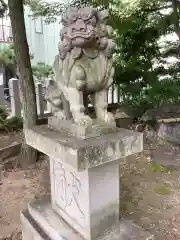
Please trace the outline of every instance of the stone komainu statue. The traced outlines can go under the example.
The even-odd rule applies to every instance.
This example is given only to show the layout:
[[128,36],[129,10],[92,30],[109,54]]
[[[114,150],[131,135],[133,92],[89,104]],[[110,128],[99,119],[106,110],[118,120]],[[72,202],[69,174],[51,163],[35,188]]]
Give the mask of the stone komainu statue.
[[99,11],[96,9],[89,7],[83,8],[69,8],[63,17],[62,20],[63,27],[60,34],[61,40],[59,44],[59,53],[55,58],[54,65],[55,77],[55,81],[52,81],[47,90],[46,98],[51,104],[53,108],[54,114],[63,119],[69,119],[73,118],[74,122],[78,124],[92,124],[92,120],[89,116],[85,114],[85,109],[87,101],[87,97],[90,95],[96,111],[97,118],[108,123],[114,121],[113,116],[107,112],[107,90],[113,81],[114,69],[113,67],[112,56],[113,51],[116,45],[112,38],[112,27],[107,25],[108,13],[107,11]]

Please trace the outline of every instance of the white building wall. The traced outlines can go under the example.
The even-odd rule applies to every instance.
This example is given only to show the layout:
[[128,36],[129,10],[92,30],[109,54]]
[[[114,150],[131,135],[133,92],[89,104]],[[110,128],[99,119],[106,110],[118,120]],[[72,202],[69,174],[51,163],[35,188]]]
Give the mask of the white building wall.
[[33,56],[32,64],[36,64],[39,62],[43,62],[47,64],[52,65],[54,60],[55,55],[58,53],[58,44],[60,39],[59,35],[60,29],[60,25],[58,22],[50,24],[46,24],[42,18],[40,17],[35,19],[32,17],[32,13],[28,7],[26,7],[25,10],[25,19],[26,31],[29,47],[30,52]]
[[[55,55],[58,53],[58,44],[60,39],[59,34],[60,30],[60,26],[59,21],[55,23],[49,24],[47,25],[44,20],[40,17],[34,19],[32,13],[28,7],[26,5],[24,13],[24,14],[27,38],[29,47],[30,54],[34,55],[33,56],[32,62],[33,66],[39,62],[43,62],[49,65],[52,65],[54,60]],[[8,31],[11,31],[11,25],[9,15],[8,17],[8,13],[3,19],[0,19],[0,49],[5,47],[12,43],[8,40],[8,37],[13,35]],[[2,24],[3,26],[3,32],[2,29]]]

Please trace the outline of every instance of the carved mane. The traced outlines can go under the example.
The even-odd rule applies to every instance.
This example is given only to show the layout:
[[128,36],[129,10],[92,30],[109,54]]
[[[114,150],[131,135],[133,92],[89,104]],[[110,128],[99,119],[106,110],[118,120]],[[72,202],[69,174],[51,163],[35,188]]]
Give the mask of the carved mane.
[[89,7],[84,8],[69,8],[65,14],[62,19],[63,28],[61,30],[60,34],[61,40],[59,44],[59,52],[61,60],[64,60],[70,51],[72,58],[77,59],[83,54],[87,55],[89,58],[93,58],[97,57],[99,52],[103,52],[106,57],[111,57],[114,49],[116,45],[112,38],[112,28],[106,24],[108,17],[108,12],[104,10],[105,11],[99,11],[96,9]]

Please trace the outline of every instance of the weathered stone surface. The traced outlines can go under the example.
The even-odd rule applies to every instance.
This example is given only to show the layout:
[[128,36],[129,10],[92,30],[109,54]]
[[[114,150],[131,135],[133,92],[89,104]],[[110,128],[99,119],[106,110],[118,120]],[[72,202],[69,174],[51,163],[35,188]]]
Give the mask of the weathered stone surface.
[[0,74],[0,106],[3,107],[4,107],[4,102],[5,104],[4,97],[4,87],[3,80],[1,83],[2,74]]
[[[38,202],[33,204],[29,207],[29,211],[24,212],[21,214],[21,218],[23,231],[23,239],[30,240],[86,240],[65,222],[54,212],[49,204],[45,202]],[[133,223],[132,221],[122,220],[120,223],[105,232],[104,236],[97,239],[98,240],[155,240],[154,236],[149,233],[145,231],[140,227]]]
[[85,169],[93,167],[98,166],[105,163],[117,160],[124,157],[143,151],[143,134],[124,129],[120,129],[115,133],[103,135],[92,139],[83,140],[77,139],[73,137],[67,137],[66,135],[60,134],[56,131],[49,129],[48,126],[36,126],[25,130],[25,135],[27,144],[35,148],[44,153],[53,159],[57,159],[61,158],[61,161],[73,166],[76,170],[81,171]]
[[59,54],[55,57],[54,66],[55,78],[53,83],[47,88],[46,98],[54,109],[54,112],[59,119],[72,119],[77,123],[81,125],[92,125],[92,118],[85,113],[88,103],[88,96],[90,95],[93,99],[93,104],[95,108],[97,118],[102,120],[107,123],[115,122],[114,116],[107,111],[107,91],[113,82],[114,71],[112,55],[115,49],[116,45],[112,37],[113,33],[112,27],[107,24],[109,12],[106,10],[101,11],[91,7],[86,7],[82,8],[68,8],[63,17],[62,18],[61,40],[59,44]]
[[21,213],[22,232],[22,236],[23,240],[52,240],[47,236],[49,235],[45,234],[41,228],[34,220],[31,215],[30,215],[28,210],[24,211],[26,212]]
[[19,84],[19,80],[15,78],[11,78],[10,80],[9,78],[9,87],[11,103],[11,116],[21,116],[21,104],[20,95]]
[[87,239],[95,239],[98,235],[103,233],[109,226],[117,224],[119,221],[119,177],[120,179],[119,170],[119,162],[117,161],[99,166],[100,167],[91,168],[81,172],[75,172],[73,167],[70,166],[55,159],[50,159],[51,177],[52,208],[68,223],[79,232]]
[[159,137],[165,140],[170,141],[170,142],[179,144],[180,142],[180,124],[178,123],[161,123],[159,126],[157,134],[158,136]]
[[154,109],[150,109],[148,110],[142,115],[141,120],[145,121],[152,120],[168,119],[171,118],[179,118],[180,116],[180,105],[176,104],[163,104],[163,105],[159,107]]
[[35,221],[45,233],[49,236],[51,240],[70,240],[68,239],[77,240],[84,240],[84,238],[71,227],[64,221],[62,217],[58,216],[52,209],[51,204],[47,201],[49,200],[45,200],[41,201],[38,201],[29,205],[28,210],[30,214]]
[[70,120],[62,120],[55,116],[53,116],[48,119],[48,123],[49,127],[57,131],[61,134],[65,134],[68,136],[73,136],[82,139],[87,139],[100,136],[106,134],[107,134],[119,131],[117,130],[115,122],[108,124],[101,121],[94,120],[93,125],[88,126],[86,127],[82,125],[78,125],[72,122],[74,121]]
[[[126,156],[143,151],[143,137],[141,133],[134,132],[129,130],[116,128],[116,132],[84,140],[69,136],[65,133],[60,133],[51,129],[47,126],[37,126],[30,129],[26,129],[25,136],[28,144],[36,148],[50,157],[51,181],[51,187],[52,207],[55,212],[62,218],[74,229],[82,235],[86,240],[94,240],[103,235],[107,228],[117,225],[119,221],[119,164],[119,159]],[[28,210],[32,213],[36,207],[30,206]],[[43,205],[38,207],[42,209]]]

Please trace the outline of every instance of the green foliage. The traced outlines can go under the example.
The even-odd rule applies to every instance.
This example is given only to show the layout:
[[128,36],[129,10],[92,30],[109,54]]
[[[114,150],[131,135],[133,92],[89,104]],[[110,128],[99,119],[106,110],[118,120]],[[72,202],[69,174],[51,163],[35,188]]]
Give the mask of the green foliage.
[[45,64],[45,63],[40,62],[38,63],[36,64],[38,65],[32,66],[33,75],[39,80],[37,81],[41,81],[50,76],[53,74],[53,71],[51,66]]
[[6,121],[8,114],[5,108],[4,107],[0,107],[0,131],[8,131],[8,128],[6,126]]
[[6,120],[6,124],[7,128],[11,131],[16,131],[22,129],[23,125],[23,119],[20,117],[15,116],[13,117],[12,117]]
[[152,162],[150,165],[151,170],[154,172],[169,173],[170,173],[174,170],[171,168],[162,166],[156,163]]
[[62,14],[67,8],[69,6],[81,6],[89,2],[85,0],[71,0],[71,4],[68,3],[64,1],[58,1],[50,3],[43,0],[25,0],[25,4],[29,6],[33,12],[35,17],[40,15],[44,17],[45,17],[46,22],[49,23],[55,22],[59,19]]
[[[16,64],[17,66],[16,62],[15,53],[14,46],[13,44],[6,45],[4,45],[0,46],[0,64],[8,67],[12,70],[14,71],[16,68]],[[33,59],[32,53],[30,56],[31,59]]]
[[[81,6],[86,5],[92,5],[101,9],[108,8],[110,13],[109,23],[113,26],[117,44],[117,50],[114,56],[115,62],[115,84],[120,86],[125,97],[124,101],[135,106],[146,107],[158,106],[164,102],[175,103],[179,103],[180,81],[179,67],[180,59],[180,43],[176,41],[164,41],[163,45],[160,40],[165,36],[178,30],[177,19],[179,15],[179,8],[180,4],[177,5],[176,14],[173,10],[171,1],[168,2],[164,0],[133,0],[129,1],[121,0],[72,0],[71,5]],[[44,16],[47,22],[52,22],[57,20],[67,7],[66,4],[58,1],[50,4],[44,1],[29,0],[27,2],[36,15],[40,15]],[[169,57],[175,56],[176,60],[175,63],[169,63]],[[169,10],[165,12],[161,10]]]
[[8,115],[8,113],[4,107],[0,107],[0,123],[4,121],[7,117]]
[[[160,104],[165,101],[171,102],[175,100],[176,102],[180,100],[178,94],[180,87],[178,77],[179,68],[177,64],[166,67],[168,59],[162,56],[161,48],[162,48],[158,41],[163,35],[173,32],[172,19],[172,13],[165,15],[161,14],[158,10],[151,10],[153,9],[157,9],[162,5],[157,1],[150,1],[152,2],[147,1],[139,1],[139,4],[127,15],[122,18],[122,14],[119,18],[114,15],[113,21],[114,27],[118,35],[118,50],[116,56],[116,73],[115,80],[116,84],[120,84],[123,85],[123,90],[126,96],[125,100],[137,105],[141,106],[141,104],[148,103],[155,106]],[[168,46],[170,48],[170,42]]]
[[1,49],[0,47],[0,64],[2,64],[8,66],[14,65],[16,64],[15,57],[14,47],[13,44],[10,44],[10,45],[2,47]]
[[0,130],[1,132],[5,132],[16,131],[22,129],[23,125],[23,121],[21,117],[17,117],[15,116],[10,118],[6,118],[8,117],[8,113],[4,107],[0,107]]

